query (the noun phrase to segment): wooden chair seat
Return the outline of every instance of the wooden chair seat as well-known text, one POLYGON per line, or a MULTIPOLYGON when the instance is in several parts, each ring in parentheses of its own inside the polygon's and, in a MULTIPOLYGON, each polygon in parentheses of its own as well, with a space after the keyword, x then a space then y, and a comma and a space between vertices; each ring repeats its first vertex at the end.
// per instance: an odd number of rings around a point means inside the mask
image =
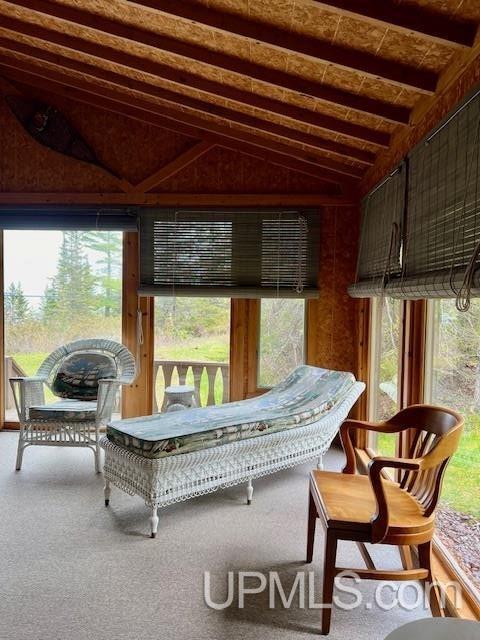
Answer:
MULTIPOLYGON (((314 470, 311 475, 312 491, 316 493, 316 504, 320 507, 327 526, 335 529, 350 530, 358 534, 364 532, 364 536, 355 535, 356 540, 361 536, 366 541, 370 541, 371 533, 371 521, 375 514, 377 506, 375 497, 369 477, 360 475, 341 474, 333 472, 314 470)), ((395 537, 430 531, 434 524, 434 514, 428 518, 424 516, 424 508, 415 498, 393 481, 383 480, 385 493, 389 508, 389 526, 388 535, 384 543, 400 544, 395 537)))

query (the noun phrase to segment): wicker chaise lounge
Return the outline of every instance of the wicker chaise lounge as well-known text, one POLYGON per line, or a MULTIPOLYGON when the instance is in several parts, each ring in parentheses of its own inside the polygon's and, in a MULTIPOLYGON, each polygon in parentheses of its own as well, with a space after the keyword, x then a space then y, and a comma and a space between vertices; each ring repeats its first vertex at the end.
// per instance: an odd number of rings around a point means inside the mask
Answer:
POLYGON ((247 481, 247 499, 250 504, 253 494, 252 479, 316 458, 321 459, 351 408, 366 387, 350 373, 333 371, 309 366, 299 366, 281 383, 260 397, 213 407, 190 409, 183 411, 118 421, 110 424, 101 444, 105 451, 105 504, 109 504, 112 483, 131 495, 140 495, 151 509, 151 536, 155 537, 158 526, 157 508, 225 487, 247 481))

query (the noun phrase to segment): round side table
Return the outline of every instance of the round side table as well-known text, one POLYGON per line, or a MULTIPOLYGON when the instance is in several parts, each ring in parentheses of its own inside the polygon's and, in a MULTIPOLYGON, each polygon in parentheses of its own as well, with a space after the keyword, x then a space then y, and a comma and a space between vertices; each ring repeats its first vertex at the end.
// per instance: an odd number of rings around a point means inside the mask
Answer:
POLYGON ((428 618, 415 621, 402 626, 389 634, 385 640, 450 640, 454 638, 457 640, 478 640, 480 637, 480 623, 478 622, 456 618, 428 618))
POLYGON ((179 385, 175 386, 170 386, 165 389, 166 403, 165 412, 176 411, 196 407, 197 405, 195 397, 195 389, 193 386, 183 385, 179 385))

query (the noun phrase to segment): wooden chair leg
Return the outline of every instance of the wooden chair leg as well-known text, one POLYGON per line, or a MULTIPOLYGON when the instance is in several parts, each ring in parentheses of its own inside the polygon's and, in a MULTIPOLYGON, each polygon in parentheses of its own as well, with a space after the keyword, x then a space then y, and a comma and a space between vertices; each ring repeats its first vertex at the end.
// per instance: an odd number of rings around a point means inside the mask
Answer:
POLYGON ((421 568, 427 569, 428 573, 428 577, 424 582, 425 587, 428 591, 429 600, 431 611, 433 617, 444 617, 445 615, 441 605, 441 599, 438 585, 434 583, 434 578, 432 572, 431 560, 432 550, 432 542, 428 540, 428 542, 418 545, 418 550, 419 564, 421 568))
POLYGON ((374 570, 376 569, 374 562, 364 543, 362 542, 357 542, 357 546, 364 561, 367 568, 367 569, 374 570))
POLYGON ((414 568, 413 558, 411 551, 411 546, 399 546, 399 551, 402 565, 405 570, 409 570, 414 568))
POLYGON ((311 564, 313 556, 316 522, 318 516, 315 503, 311 493, 309 493, 308 525, 307 542, 306 562, 311 564))
POLYGON ((324 574, 322 600, 323 607, 322 612, 322 622, 321 631, 322 635, 329 635, 332 609, 334 584, 337 546, 337 538, 334 532, 327 528, 326 535, 326 540, 324 566, 324 574))

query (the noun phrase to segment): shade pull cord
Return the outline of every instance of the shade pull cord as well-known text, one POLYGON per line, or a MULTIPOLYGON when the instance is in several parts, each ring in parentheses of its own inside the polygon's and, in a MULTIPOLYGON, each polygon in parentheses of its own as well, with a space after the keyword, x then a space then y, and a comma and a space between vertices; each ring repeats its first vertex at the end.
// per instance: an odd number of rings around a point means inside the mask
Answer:
POLYGON ((459 312, 465 312, 469 310, 471 302, 471 294, 474 283, 474 278, 477 264, 480 254, 480 242, 478 242, 467 266, 461 287, 456 296, 455 305, 459 312))
POLYGON ((173 299, 172 312, 172 325, 173 333, 175 340, 178 336, 177 331, 177 325, 176 318, 177 310, 176 287, 177 263, 177 234, 179 233, 178 222, 178 211, 176 208, 174 215, 174 226, 173 249, 173 257, 172 280, 172 295, 173 299))
POLYGON ((299 224, 299 240, 298 245, 297 268, 295 291, 299 294, 303 292, 305 284, 304 279, 304 273, 302 257, 302 252, 307 240, 308 230, 308 226, 307 219, 303 216, 299 216, 298 220, 299 224))
POLYGON ((390 237, 390 241, 388 255, 384 270, 382 281, 382 297, 383 297, 388 280, 390 276, 391 265, 392 257, 395 248, 398 242, 399 234, 399 226, 397 222, 393 222, 390 237))
POLYGON ((280 261, 281 257, 280 253, 281 233, 282 212, 281 211, 278 213, 277 236, 277 273, 276 292, 276 296, 278 300, 280 296, 280 261))
POLYGON ((136 363, 135 367, 136 373, 136 377, 140 375, 141 371, 141 355, 142 347, 144 343, 143 322, 143 314, 141 309, 137 307, 136 337, 136 363))

